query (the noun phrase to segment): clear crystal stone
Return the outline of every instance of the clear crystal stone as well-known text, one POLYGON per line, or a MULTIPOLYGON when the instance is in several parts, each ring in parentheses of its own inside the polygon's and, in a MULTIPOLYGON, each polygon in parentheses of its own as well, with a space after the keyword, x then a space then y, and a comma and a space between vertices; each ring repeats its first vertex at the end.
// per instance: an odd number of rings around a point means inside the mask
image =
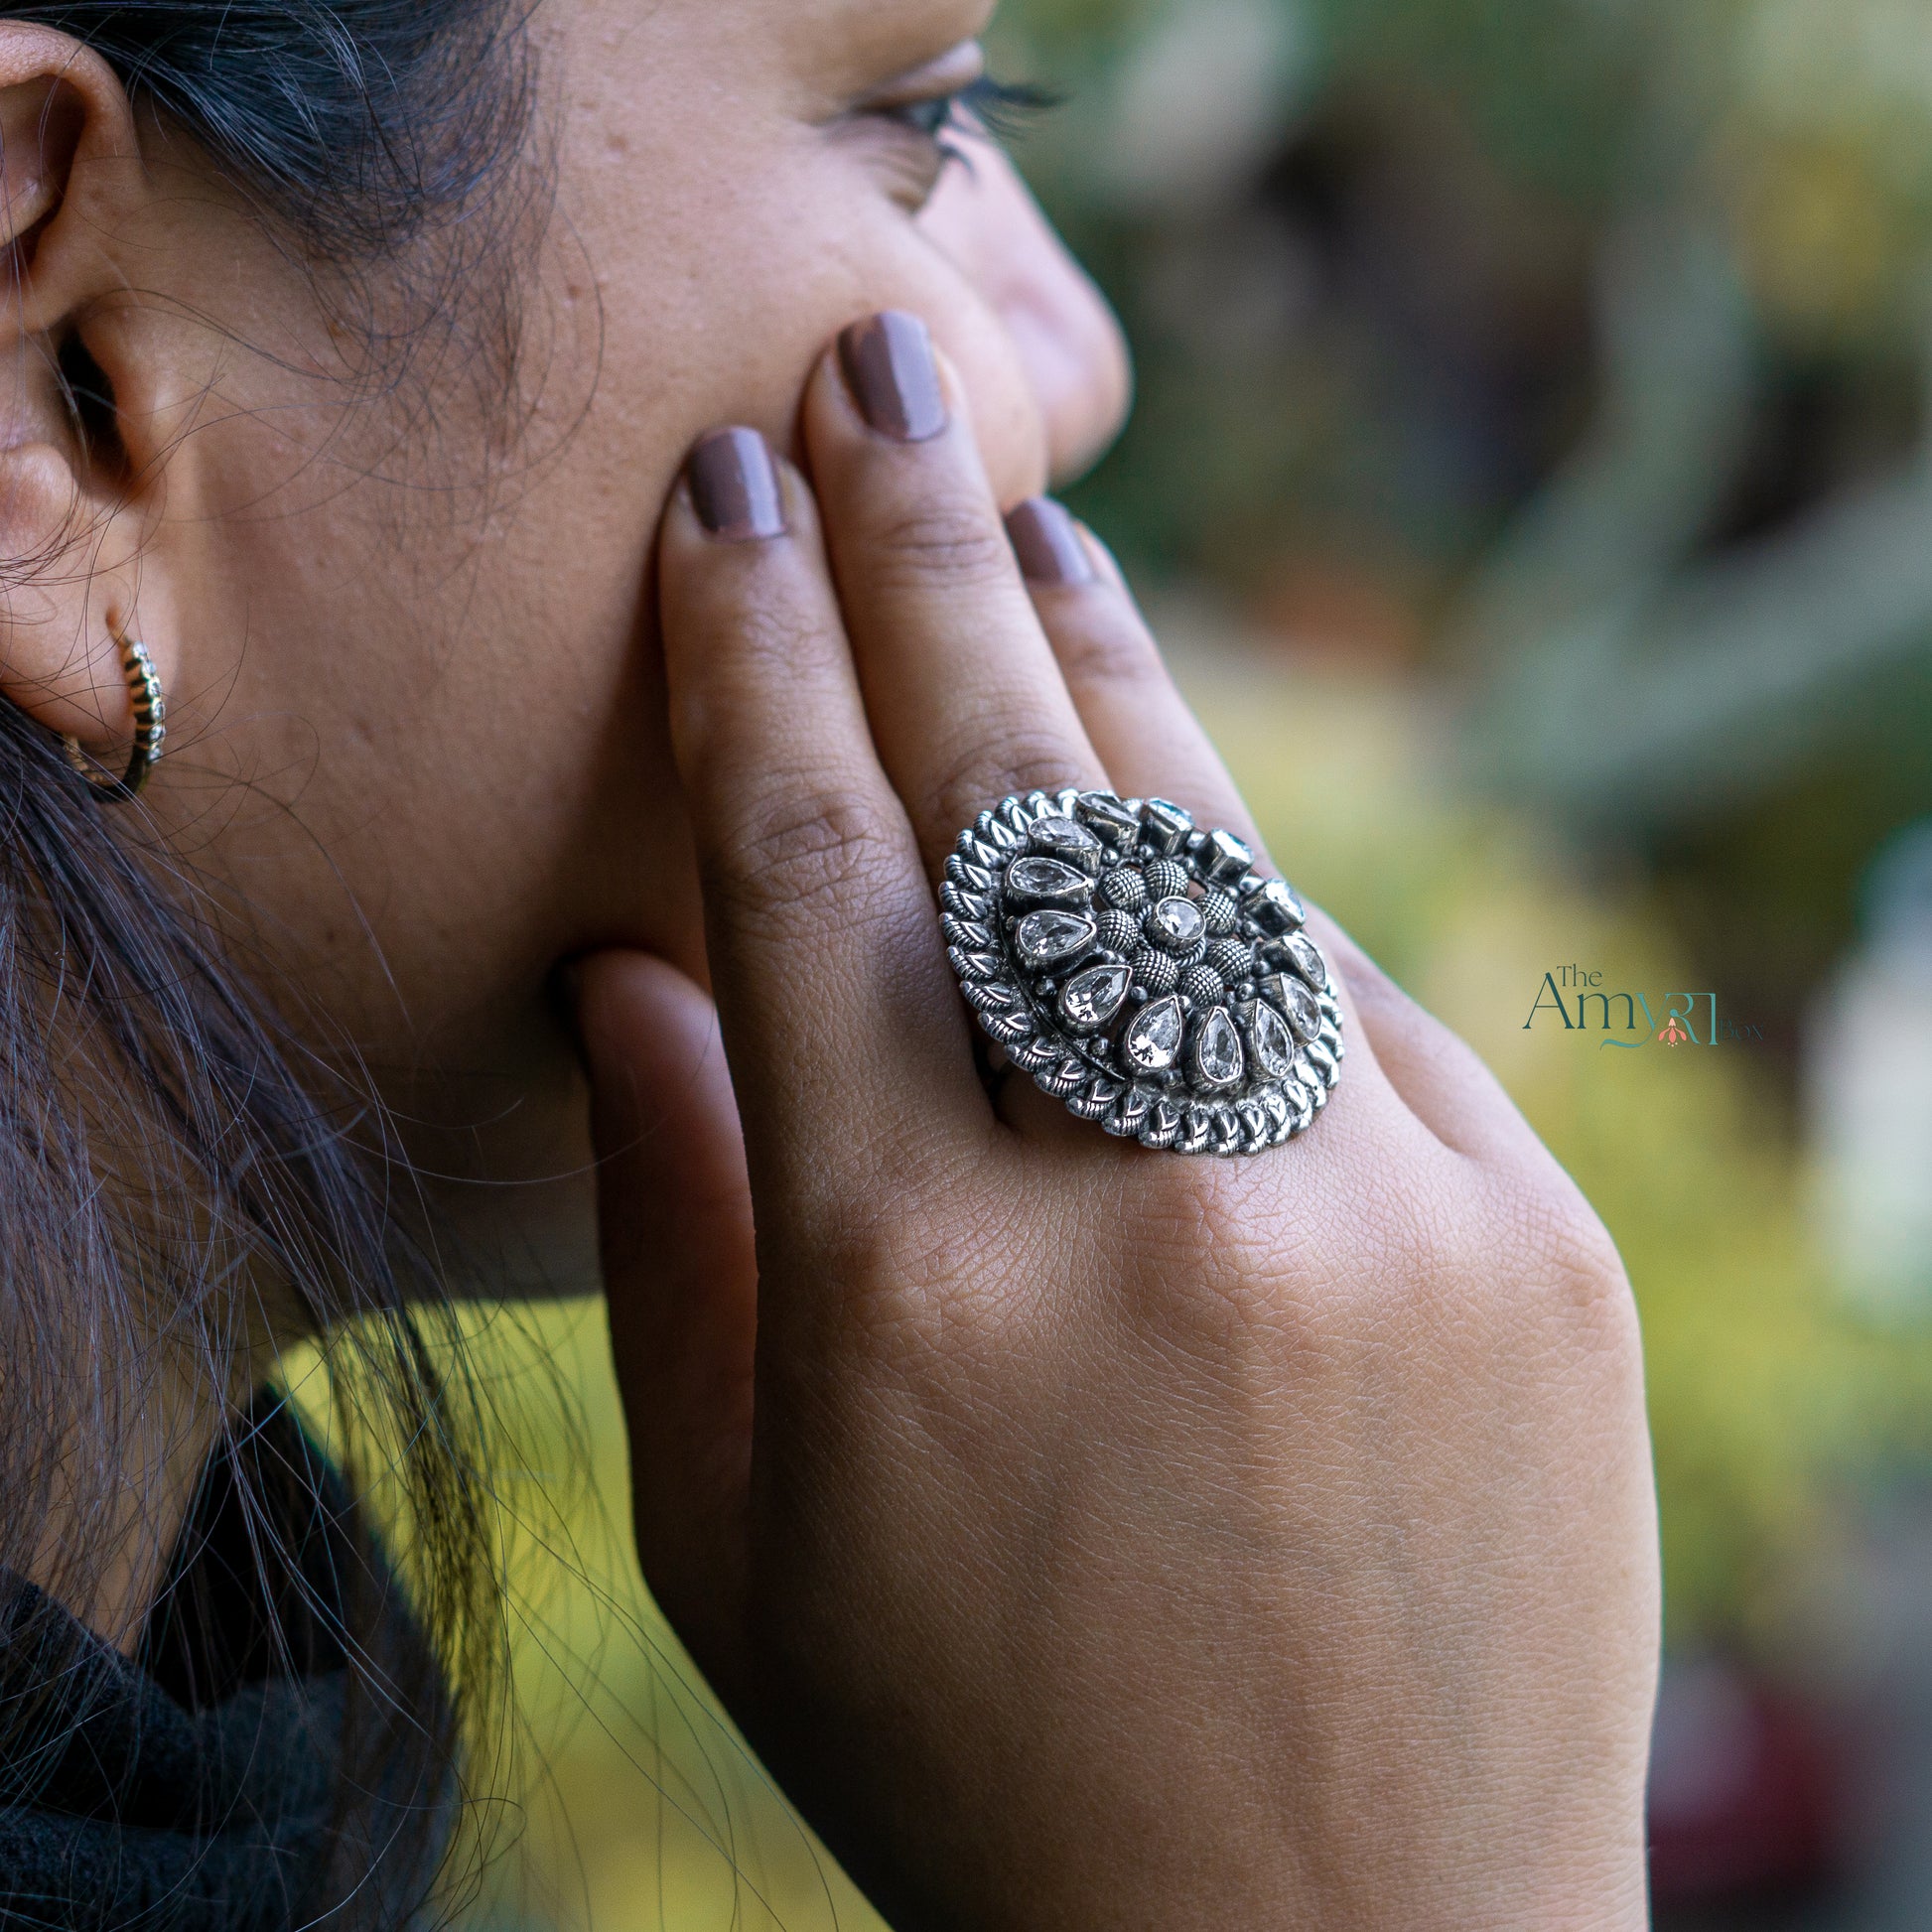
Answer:
POLYGON ((1039 819, 1030 828, 1029 841, 1035 853, 1061 860, 1089 874, 1098 873, 1103 850, 1095 834, 1071 818, 1060 815, 1049 815, 1039 819))
POLYGON ((1124 964, 1102 964, 1077 973, 1066 983, 1059 996, 1059 1012, 1072 1026, 1085 1030, 1096 1029, 1107 1024, 1125 1003, 1132 979, 1131 970, 1124 964))
POLYGON ((1156 944, 1173 952, 1184 952, 1204 938, 1205 922, 1199 906, 1191 898, 1176 896, 1162 898, 1148 912, 1145 927, 1146 933, 1156 944))
POLYGON ((1057 963, 1071 958, 1092 942, 1096 934, 1096 926, 1092 919, 1056 909, 1042 909, 1028 913, 1015 927, 1014 942, 1023 964, 1035 968, 1057 963))
POLYGON ((1179 1056, 1184 1029, 1183 1016, 1177 997, 1169 995, 1146 1005, 1130 1024, 1121 1039, 1122 1052, 1129 1065, 1139 1072, 1158 1072, 1173 1067, 1179 1056))
POLYGON ((1113 793, 1096 791, 1081 794, 1076 805, 1076 810, 1084 824, 1115 845, 1131 849, 1138 839, 1140 824, 1137 814, 1113 793))
POLYGON ((1295 1050, 1295 1041, 1281 1014, 1267 1000, 1256 1004, 1251 1029, 1251 1035, 1257 1065, 1264 1076, 1271 1079, 1285 1079, 1292 1073, 1295 1050))
POLYGON ((1244 1072, 1245 1058, 1239 1035, 1226 1008, 1217 1006, 1209 1012, 1197 1031, 1193 1049, 1194 1071, 1200 1083, 1212 1087, 1231 1086, 1240 1080, 1244 1072))
POLYGON ((1300 980, 1284 975, 1272 980, 1269 990, 1271 996, 1281 1008, 1297 1036, 1305 1042, 1314 1039, 1320 1028, 1320 1012, 1314 996, 1300 980))
POLYGON ((1326 968, 1319 951, 1305 933, 1296 932, 1289 935, 1281 944, 1290 964, 1311 988, 1319 989, 1326 984, 1326 968))
POLYGON ((1090 884, 1085 874, 1054 858, 1022 856, 1007 868, 1005 881, 1008 892, 1017 898, 1032 901, 1045 900, 1057 903, 1084 904, 1088 898, 1090 884))

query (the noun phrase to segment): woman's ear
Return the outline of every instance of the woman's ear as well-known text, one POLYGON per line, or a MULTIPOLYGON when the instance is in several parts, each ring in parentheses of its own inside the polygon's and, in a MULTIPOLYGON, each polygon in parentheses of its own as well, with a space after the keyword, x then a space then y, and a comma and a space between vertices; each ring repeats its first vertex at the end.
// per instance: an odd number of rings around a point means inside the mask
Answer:
POLYGON ((144 495, 120 440, 114 383, 87 348, 87 325, 95 310, 128 284, 118 256, 147 193, 132 107, 118 78, 104 61, 66 34, 16 21, 0 21, 0 694, 51 729, 102 748, 131 733, 132 707, 113 626, 144 636, 167 683, 175 648, 159 582, 139 583, 144 495))

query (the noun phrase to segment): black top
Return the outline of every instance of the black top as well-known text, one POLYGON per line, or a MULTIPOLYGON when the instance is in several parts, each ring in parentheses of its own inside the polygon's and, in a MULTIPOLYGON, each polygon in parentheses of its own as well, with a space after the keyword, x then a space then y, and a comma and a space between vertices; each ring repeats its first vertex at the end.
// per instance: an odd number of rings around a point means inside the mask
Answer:
POLYGON ((399 1925, 420 1899, 441 1836, 404 1829, 410 1801, 401 1791, 343 1791, 345 1732, 354 1689, 343 1605, 374 1580, 390 1624, 409 1620, 385 1565, 358 1528, 341 1482, 283 1402, 262 1398, 208 1465, 134 1661, 105 1645, 33 1586, 0 1572, 0 1738, 18 1739, 0 1766, 0 1929, 131 1928, 144 1932, 273 1932, 313 1923, 339 1893, 345 1814, 356 1813, 355 1920, 399 1925))

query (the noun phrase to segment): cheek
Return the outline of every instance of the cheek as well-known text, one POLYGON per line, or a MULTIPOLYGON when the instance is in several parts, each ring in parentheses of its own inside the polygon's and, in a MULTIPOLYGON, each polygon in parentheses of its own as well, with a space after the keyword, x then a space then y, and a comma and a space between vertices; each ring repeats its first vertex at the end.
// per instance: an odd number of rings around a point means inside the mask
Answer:
POLYGON ((857 158, 813 139, 759 185, 711 183, 700 203, 681 211, 678 248, 640 251, 633 236, 614 232, 600 246, 599 279, 607 302, 608 332, 597 407, 636 424, 632 452, 649 452, 635 469, 667 480, 685 450, 704 432, 725 423, 748 423, 794 451, 796 417, 807 375, 843 326, 885 308, 920 314, 960 374, 987 468, 1002 501, 1011 504, 1044 487, 1051 453, 1036 386, 1005 321, 968 274, 884 193, 878 179, 857 158))
MULTIPOLYGON (((920 313, 959 371, 996 492, 1010 505, 1045 486, 1047 449, 1035 396, 1007 329, 954 265, 847 159, 817 151, 753 185, 742 175, 697 186, 675 214, 644 223, 628 195, 572 207, 574 247, 550 249, 543 264, 543 313, 556 321, 528 445, 544 456, 484 544, 418 566, 442 593, 394 599, 392 585, 355 584, 356 635, 379 640, 380 692, 350 679, 365 717, 330 735, 369 749, 369 762, 345 757, 311 780, 311 802, 337 806, 334 846, 346 872, 384 908, 379 924, 414 1006, 443 1010, 455 1024, 534 998, 553 959, 596 944, 637 944, 702 972, 701 911, 668 740, 649 579, 654 528, 686 449, 708 428, 744 421, 789 443, 806 376, 841 326, 886 306, 920 313), (410 825, 411 882, 385 875, 397 823, 410 825)), ((339 554, 382 557, 385 513, 377 504, 339 554)))

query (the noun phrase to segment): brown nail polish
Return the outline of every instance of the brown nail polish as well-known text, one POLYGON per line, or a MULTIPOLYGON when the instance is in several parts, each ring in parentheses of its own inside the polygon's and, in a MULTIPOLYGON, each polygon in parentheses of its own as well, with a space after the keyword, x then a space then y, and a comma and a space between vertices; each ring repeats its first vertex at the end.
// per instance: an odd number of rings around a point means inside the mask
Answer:
POLYGON ((1048 586, 1071 586, 1092 582, 1096 575, 1073 518, 1057 501, 1043 496, 1026 500, 1007 515, 1005 527, 1024 576, 1029 582, 1048 586))
POLYGON ((947 415, 927 328, 919 318, 904 312, 885 311, 840 333, 839 357, 847 381, 863 415, 874 429, 900 442, 919 442, 937 435, 946 425, 947 415))
POLYGON ((715 431, 699 441, 688 458, 686 473, 694 507, 706 531, 717 537, 736 541, 772 538, 785 532, 786 525, 777 476, 764 440, 755 429, 736 427, 715 431))

